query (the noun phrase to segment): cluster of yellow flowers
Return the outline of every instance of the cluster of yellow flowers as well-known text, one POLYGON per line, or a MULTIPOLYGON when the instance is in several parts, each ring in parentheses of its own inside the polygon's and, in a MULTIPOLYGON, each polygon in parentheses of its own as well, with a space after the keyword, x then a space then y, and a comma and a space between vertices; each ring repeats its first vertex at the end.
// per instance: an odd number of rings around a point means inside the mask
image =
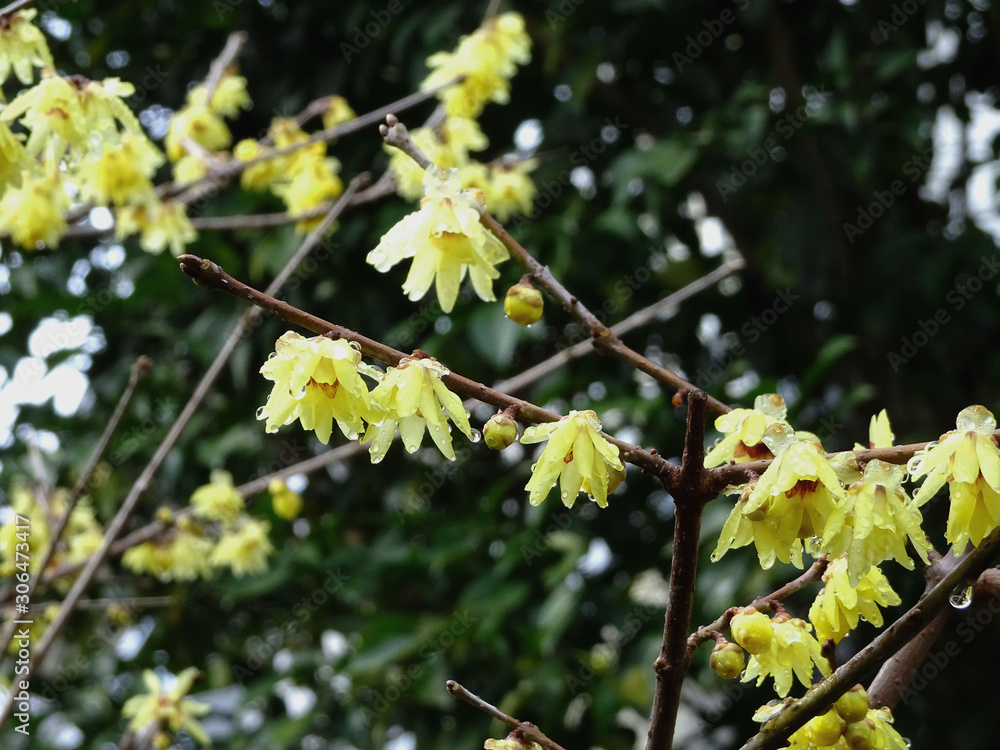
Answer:
MULTIPOLYGON (((256 413, 269 433, 297 420, 326 445, 332 435, 334 421, 347 438, 371 443, 369 450, 372 463, 382 461, 398 429, 407 452, 414 453, 420 446, 426 431, 446 459, 455 460, 451 424, 476 443, 481 435, 473 429, 461 400, 441 379, 450 372, 435 359, 419 352, 384 372, 362 361, 361 350, 354 344, 321 336, 308 339, 289 331, 276 342, 276 350, 260 370, 274 384, 266 403, 256 413), (362 376, 377 382, 370 391, 362 376)), ((521 437, 522 444, 549 440, 526 486, 533 504, 539 504, 558 480, 561 484, 562 502, 571 507, 581 489, 591 495, 603 508, 626 474, 617 449, 600 434, 601 423, 593 411, 574 412, 557 422, 528 428, 521 437)), ((516 424, 511 437, 495 447, 506 447, 516 439, 516 424)))
MULTIPOLYGON (((922 530, 920 508, 948 483, 951 499, 946 538, 959 555, 969 541, 975 546, 1000 524, 1000 450, 993 435, 997 421, 983 406, 969 406, 958 415, 957 427, 913 456, 906 469, 912 479, 926 478, 912 499, 901 486, 906 473, 899 467, 874 459, 860 471, 852 453, 839 454, 828 460, 818 439, 808 433, 795 433, 784 419, 784 404, 777 395, 759 396, 753 410, 736 410, 718 419, 715 426, 726 435, 706 459, 706 466, 774 457, 764 474, 753 483, 732 490, 741 495, 725 525, 712 559, 718 559, 729 549, 755 542, 762 566, 768 569, 776 559, 802 566, 802 547, 815 554, 846 555, 848 576, 855 587, 874 566, 891 557, 912 570, 913 564, 905 549, 907 540, 926 563, 931 546, 922 530)), ((893 438, 885 411, 872 419, 870 447, 891 447, 893 438)))
MULTIPOLYGON (((235 576, 261 573, 267 569, 269 556, 275 551, 268 538, 269 524, 244 514, 244 499, 233 485, 231 476, 225 471, 213 471, 210 483, 197 489, 191 497, 194 518, 185 516, 175 519, 169 510, 163 508, 157 515, 160 520, 170 524, 170 529, 155 540, 139 544, 126 550, 122 559, 123 565, 136 573, 152 575, 163 581, 185 581, 210 577, 218 568, 229 568, 235 576)), ((276 507, 291 509, 297 499, 300 508, 302 499, 278 481, 270 488, 276 507)))
MULTIPOLYGON (((336 158, 326 156, 326 142, 318 142, 299 148, 283 156, 274 156, 253 164, 243 172, 241 183, 244 188, 258 191, 267 189, 283 200, 289 213, 294 217, 306 213, 327 201, 335 199, 343 193, 343 184, 338 175, 341 164, 336 158)), ((234 157, 244 162, 269 157, 283 149, 308 141, 310 136, 305 133, 294 118, 276 118, 271 124, 268 135, 275 147, 266 147, 252 139, 241 140, 233 150, 234 157)), ((342 97, 331 97, 323 117, 324 125, 328 129, 357 116, 342 97)), ((320 223, 322 217, 306 218, 296 224, 298 232, 306 232, 320 223)))
MULTIPOLYGON (((840 697, 828 711, 811 719, 789 737, 788 748, 796 750, 907 750, 909 743, 895 730, 891 713, 888 708, 870 709, 867 693, 861 685, 857 685, 840 697)), ((786 704, 780 703, 761 707, 753 716, 754 721, 766 722, 782 710, 786 704)))
MULTIPOLYGON (((530 61, 530 39, 525 32, 523 16, 512 12, 490 19, 472 35, 462 37, 455 53, 434 53, 427 62, 432 71, 421 85, 422 90, 433 89, 458 79, 457 83, 444 89, 439 95, 445 107, 446 117, 436 128, 416 128, 410 133, 414 141, 435 165, 460 170, 462 187, 480 189, 492 213, 502 222, 515 213, 530 213, 537 190, 528 174, 537 167, 537 160, 508 158, 486 164, 471 158, 470 153, 485 150, 489 142, 476 120, 488 102, 506 103, 509 99, 510 78, 517 72, 517 65, 530 61)), ((408 200, 419 200, 422 196, 423 172, 408 156, 393 148, 388 147, 399 194, 408 200)))

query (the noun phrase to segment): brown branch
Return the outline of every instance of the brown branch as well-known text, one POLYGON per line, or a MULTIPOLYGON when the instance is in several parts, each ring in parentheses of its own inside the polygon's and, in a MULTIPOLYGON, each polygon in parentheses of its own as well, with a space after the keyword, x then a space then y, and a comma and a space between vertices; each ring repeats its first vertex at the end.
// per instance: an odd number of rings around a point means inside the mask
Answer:
POLYGON ((975 578, 1000 553, 1000 528, 998 528, 944 577, 908 611, 829 677, 811 688, 802 699, 792 701, 764 726, 762 731, 745 744, 741 750, 769 750, 782 746, 790 735, 812 717, 821 713, 890 655, 900 649, 930 623, 944 607, 949 606, 950 593, 958 584, 975 578))
POLYGON ((687 642, 696 586, 700 528, 704 505, 711 497, 703 487, 705 414, 708 398, 704 391, 692 390, 687 393, 688 411, 684 450, 677 483, 672 489, 675 499, 675 519, 669 590, 661 651, 653 666, 656 682, 647 741, 647 750, 670 750, 672 743, 682 687, 690 662, 687 642))
POLYGON ((233 62, 248 39, 247 33, 242 31, 231 32, 220 55, 211 63, 208 76, 205 82, 205 106, 209 107, 213 96, 226 70, 233 62))
MULTIPOLYGON (((749 605, 760 611, 775 609, 774 605, 808 585, 820 580, 828 565, 828 557, 825 555, 820 558, 801 575, 770 594, 756 599, 749 605)), ((696 648, 706 641, 714 639, 716 634, 721 633, 728 628, 731 620, 740 608, 732 607, 727 610, 715 621, 707 625, 699 627, 687 640, 687 647, 689 658, 696 648)))
MULTIPOLYGON (((280 318, 319 335, 330 334, 358 344, 362 353, 395 367, 406 354, 354 331, 322 319, 257 290, 233 278, 214 262, 187 253, 178 257, 181 270, 202 286, 229 293, 275 315, 280 318)), ((517 406, 520 418, 535 423, 553 422, 562 419, 560 415, 491 388, 483 384, 452 372, 441 379, 453 391, 495 406, 500 409, 517 406)), ((666 481, 671 480, 678 468, 657 455, 605 434, 605 438, 620 449, 622 458, 666 481)))
POLYGON ((16 0, 0 10, 0 20, 31 6, 37 1, 35 0, 16 0))
POLYGON ((564 750, 562 746, 549 738, 531 722, 522 722, 506 713, 472 693, 454 680, 447 680, 446 687, 452 696, 473 706, 483 712, 504 723, 514 730, 519 731, 528 739, 537 743, 548 750, 564 750))
MULTIPOLYGON (((952 614, 952 607, 947 607, 922 630, 903 648, 885 662, 868 689, 869 702, 872 707, 883 707, 894 708, 902 697, 907 686, 912 680, 929 650, 952 614)), ((942 557, 933 552, 933 563, 925 568, 926 587, 925 594, 956 568, 963 558, 949 553, 942 557)))

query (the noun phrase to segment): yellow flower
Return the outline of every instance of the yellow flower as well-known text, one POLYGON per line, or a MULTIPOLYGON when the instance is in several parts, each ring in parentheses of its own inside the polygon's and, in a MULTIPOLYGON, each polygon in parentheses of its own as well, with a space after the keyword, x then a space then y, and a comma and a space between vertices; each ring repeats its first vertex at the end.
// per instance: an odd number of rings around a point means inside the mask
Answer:
POLYGON ((559 480, 561 498, 566 507, 572 507, 581 488, 587 482, 589 492, 601 507, 606 507, 610 476, 623 469, 617 446, 610 443, 600 434, 602 425, 594 411, 571 411, 571 413, 557 422, 535 425, 526 429, 519 441, 526 444, 548 441, 536 464, 532 468, 532 475, 525 488, 529 493, 529 500, 532 505, 538 505, 543 501, 554 484, 559 480))
POLYGON ((153 670, 144 670, 143 677, 147 694, 136 695, 126 701, 122 709, 122 716, 131 718, 128 728, 137 733, 152 721, 162 730, 169 730, 174 733, 184 730, 202 745, 210 745, 209 736, 195 717, 202 716, 210 712, 211 708, 208 704, 198 702, 185 698, 198 674, 198 669, 188 668, 179 674, 172 690, 165 692, 163 683, 153 670))
POLYGON ((171 581, 171 572, 174 562, 172 546, 168 540, 164 540, 144 542, 127 549, 122 556, 122 564, 127 568, 137 574, 150 574, 163 581, 171 581))
POLYGON ((398 425, 403 444, 408 452, 414 453, 422 442, 425 427, 442 454, 450 460, 455 460, 448 419, 471 440, 473 436, 467 413, 460 398, 443 383, 442 376, 450 374, 448 370, 433 358, 415 356, 402 359, 396 367, 390 368, 371 394, 372 402, 384 412, 385 416, 380 424, 371 424, 361 442, 372 440, 370 451, 372 463, 378 463, 384 458, 398 425))
POLYGON ((213 470, 210 475, 210 483, 202 486, 195 490, 190 499, 190 503, 194 508, 194 514, 200 518, 228 522, 233 521, 244 510, 244 499, 233 485, 231 476, 228 472, 220 470, 213 470))
POLYGON ((143 204, 156 198, 151 179, 157 169, 164 161, 163 156, 145 136, 124 133, 119 144, 104 143, 102 151, 86 156, 79 166, 78 171, 81 197, 101 204, 114 203, 120 206, 143 204))
POLYGON ((840 557, 830 561, 823 576, 824 586, 809 609, 809 619, 815 627, 819 640, 824 641, 830 637, 837 643, 857 626, 860 616, 876 627, 882 627, 883 618, 879 607, 899 605, 901 600, 877 566, 872 566, 856 585, 848 579, 846 558, 840 557))
POLYGON ((209 168, 208 162, 200 156, 189 154, 182 157, 172 165, 173 178, 176 183, 181 185, 193 182, 202 178, 208 174, 209 168))
POLYGON ((287 332, 276 342, 276 351, 261 368, 260 372, 275 383, 265 405, 258 410, 257 419, 266 419, 265 431, 271 432, 298 419, 305 430, 314 430, 318 439, 328 445, 334 419, 346 438, 354 440, 365 428, 365 422, 379 421, 381 414, 374 406, 361 373, 377 381, 380 375, 378 370, 362 362, 360 350, 344 340, 333 340, 323 336, 307 339, 294 332, 287 332))
POLYGON ((443 101, 449 115, 476 118, 488 101, 506 103, 509 99, 509 80, 516 72, 517 64, 525 64, 530 58, 530 39, 525 32, 523 17, 516 13, 506 13, 488 20, 475 32, 460 39, 457 49, 453 53, 441 52, 428 57, 427 64, 432 71, 421 85, 421 91, 443 85, 457 77, 465 77, 461 82, 446 89, 437 96, 443 101))
POLYGON ((901 486, 905 473, 902 467, 874 459, 868 462, 861 480, 848 486, 845 501, 832 511, 821 541, 821 550, 835 557, 846 553, 846 565, 851 584, 857 586, 866 572, 883 561, 892 558, 911 571, 915 565, 905 550, 908 538, 916 552, 926 564, 932 547, 921 529, 922 515, 901 486))
POLYGON ((173 115, 169 123, 165 141, 167 156, 174 163, 189 153, 183 144, 186 137, 211 152, 219 151, 228 147, 231 141, 231 135, 221 116, 202 104, 193 105, 189 104, 173 115))
POLYGON ((15 483, 10 492, 10 506, 14 514, 29 518, 29 533, 25 534, 23 528, 18 530, 13 515, 8 522, 0 526, 0 558, 4 562, 0 566, 0 577, 9 578, 17 572, 25 572, 23 567, 18 566, 18 562, 23 564, 25 560, 23 556, 25 549, 21 546, 22 558, 17 556, 18 544, 29 544, 28 572, 33 576, 38 574, 42 558, 49 545, 50 535, 46 514, 36 501, 33 493, 25 487, 15 483))
POLYGON ((792 618, 782 613, 771 619, 772 637, 769 649, 750 656, 742 681, 747 682, 756 678, 758 687, 768 675, 773 677, 777 694, 783 697, 789 693, 794 675, 803 686, 812 686, 813 666, 817 667, 824 676, 830 676, 830 667, 828 661, 822 657, 820 644, 812 634, 812 626, 801 620, 792 618))
POLYGON ((159 254, 168 246, 174 256, 179 255, 184 251, 185 245, 195 240, 198 236, 186 214, 186 209, 184 205, 175 201, 161 202, 157 200, 142 206, 126 206, 118 210, 116 220, 116 236, 121 239, 141 231, 140 247, 148 252, 159 254))
POLYGON ((9 232, 15 241, 26 249, 33 250, 41 243, 49 247, 57 246, 67 226, 62 214, 70 207, 70 199, 65 189, 62 172, 54 164, 43 166, 41 176, 23 172, 20 188, 8 188, 0 201, 0 228, 9 232))
POLYGON ((709 468, 733 461, 738 463, 770 459, 774 457, 771 451, 762 441, 764 430, 772 424, 789 424, 785 421, 786 407, 783 398, 776 394, 764 394, 756 397, 753 409, 735 409, 717 418, 715 422, 715 428, 725 436, 705 457, 705 466, 709 468))
POLYGON ((322 115, 322 120, 324 129, 332 129, 343 123, 347 122, 358 117, 343 96, 330 96, 327 102, 326 108, 322 115))
POLYGON ((46 149, 48 158, 73 164, 79 155, 88 152, 94 138, 114 143, 118 143, 120 136, 119 124, 128 132, 142 136, 143 131, 138 121, 122 99, 134 93, 134 87, 115 78, 92 82, 77 75, 67 79, 47 72, 38 84, 21 94, 0 112, 0 118, 9 123, 20 117, 21 124, 32 131, 26 145, 27 154, 34 157, 46 149), (74 151, 66 153, 67 147, 74 151))
POLYGON ((802 547, 801 540, 822 537, 827 530, 828 518, 845 496, 845 492, 821 449, 815 443, 796 440, 792 429, 782 424, 773 424, 764 431, 762 441, 777 455, 757 482, 745 488, 723 527, 717 548, 712 554, 712 561, 718 560, 729 549, 755 542, 762 568, 769 569, 776 559, 802 567, 802 547))
POLYGON ((302 507, 303 501, 300 495, 288 488, 284 481, 280 479, 273 479, 269 484, 268 488, 272 498, 272 506, 276 515, 286 520, 292 520, 298 516, 302 507))
POLYGON ((542 750, 542 747, 536 743, 517 736, 512 733, 506 739, 488 739, 484 741, 484 750, 542 750))
POLYGON ((537 160, 517 160, 511 163, 504 162, 490 170, 489 187, 486 191, 488 209, 499 221, 504 222, 513 214, 530 214, 537 191, 529 174, 537 165, 537 160))
MULTIPOLYGON (((276 166, 289 180, 301 166, 300 162, 310 162, 324 157, 326 153, 326 143, 318 142, 297 149, 285 156, 278 157, 276 166)), ((272 121, 269 131, 276 148, 281 149, 307 141, 310 136, 302 130, 294 118, 276 118, 272 121)))
POLYGON ((170 543, 169 551, 171 562, 168 580, 189 581, 199 578, 207 578, 211 576, 211 568, 209 562, 210 556, 213 549, 213 542, 202 534, 199 525, 194 522, 183 523, 179 522, 178 527, 170 543))
POLYGON ((462 279, 468 272, 478 296, 485 301, 495 301, 491 282, 500 275, 494 266, 508 258, 508 252, 501 242, 480 223, 480 215, 475 204, 476 196, 460 190, 459 170, 439 168, 432 164, 427 170, 424 180, 426 197, 422 200, 420 210, 405 217, 383 236, 378 246, 367 255, 367 262, 383 273, 404 259, 413 259, 403 290, 412 301, 419 300, 435 284, 439 303, 446 314, 453 309, 462 279))
MULTIPOLYGON (((337 198, 343 191, 343 184, 337 175, 340 165, 338 160, 331 158, 314 158, 307 161, 300 160, 290 182, 284 185, 272 185, 273 192, 283 199, 291 216, 297 216, 314 208, 326 201, 337 198)), ((296 231, 307 232, 322 222, 322 217, 316 217, 297 222, 296 231)))
POLYGON ((267 558, 275 550, 268 538, 269 523, 243 516, 232 527, 225 529, 209 558, 210 564, 215 567, 228 567, 237 578, 247 574, 258 574, 267 570, 268 565, 267 558))
MULTIPOLYGON (((246 89, 247 81, 243 76, 234 75, 226 73, 219 80, 208 107, 211 112, 229 118, 234 118, 239 114, 239 110, 249 108, 251 101, 246 89)), ((204 84, 200 84, 189 91, 187 95, 187 103, 194 108, 204 106, 206 89, 204 84)))
POLYGON ((935 495, 945 483, 949 484, 951 502, 945 537, 952 545, 956 555, 962 554, 968 541, 977 546, 1000 522, 1000 452, 993 434, 996 424, 993 414, 982 406, 976 405, 962 410, 958 416, 955 430, 942 435, 939 442, 930 444, 909 461, 908 470, 912 478, 926 477, 913 499, 914 506, 920 507, 935 495))
POLYGON ((22 171, 33 166, 28 157, 20 138, 14 134, 6 123, 0 120, 0 192, 10 186, 20 186, 22 171))
POLYGON ((54 63, 42 32, 31 23, 37 12, 34 8, 13 13, 0 21, 0 85, 6 81, 12 70, 21 83, 30 84, 33 79, 33 66, 55 68, 54 63))
MULTIPOLYGON (((789 736, 786 747, 790 750, 850 750, 850 746, 841 740, 848 725, 835 709, 831 707, 824 713, 812 718, 804 725, 789 736)), ((762 706, 752 717, 753 721, 766 722, 785 707, 784 703, 762 706)))
MULTIPOLYGON (((243 188, 251 190, 263 190, 269 187, 273 181, 283 176, 278 164, 279 159, 269 159, 245 168, 241 176, 241 184, 243 188)), ((258 157, 271 153, 271 149, 262 148, 257 141, 250 139, 244 139, 237 143, 233 150, 233 154, 236 159, 243 162, 247 162, 258 157)))

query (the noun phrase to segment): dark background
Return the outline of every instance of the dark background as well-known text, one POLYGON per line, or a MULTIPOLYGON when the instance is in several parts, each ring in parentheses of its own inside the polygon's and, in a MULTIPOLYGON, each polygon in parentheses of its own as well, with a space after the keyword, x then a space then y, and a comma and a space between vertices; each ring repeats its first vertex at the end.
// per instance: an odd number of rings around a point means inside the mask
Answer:
MULTIPOLYGON (((997 278, 958 307, 956 288, 990 264, 998 248, 972 215, 967 180, 998 158, 992 131, 971 136, 972 100, 992 111, 1000 68, 1000 11, 986 0, 916 3, 583 1, 502 3, 525 14, 533 59, 513 80, 511 104, 488 106, 479 121, 492 142, 485 159, 513 150, 513 133, 524 120, 539 120, 548 157, 534 174, 546 206, 532 221, 510 221, 514 235, 592 310, 607 309, 612 323, 715 268, 722 257, 702 251, 698 226, 705 212, 721 220, 748 265, 737 277, 685 303, 674 315, 626 336, 627 343, 690 377, 712 372, 711 393, 746 406, 756 393, 783 392, 796 428, 816 431, 829 451, 866 442, 868 419, 884 406, 900 443, 936 438, 966 404, 998 407, 997 278), (582 150, 595 187, 583 192, 559 181, 582 150), (902 348, 941 309, 949 319, 920 349, 902 348), (952 56, 928 66, 926 52, 939 30, 955 42, 952 56), (955 120, 959 138, 933 148, 937 118, 955 120), (941 172, 939 200, 924 198, 927 172, 941 172), (874 217, 863 233, 849 237, 843 225, 862 222, 859 211, 874 217), (783 315, 768 315, 781 291, 795 302, 783 315), (733 191, 719 188, 742 167, 752 174, 733 191), (609 121, 625 126, 612 143, 600 139, 609 121)), ((510 465, 482 445, 466 446, 453 466, 429 452, 410 457, 396 444, 378 469, 362 458, 310 475, 300 535, 273 514, 266 493, 248 500, 252 514, 271 520, 277 554, 263 577, 172 585, 137 579, 114 562, 90 596, 173 595, 173 605, 141 615, 151 633, 137 656, 123 662, 106 643, 109 621, 100 610, 77 613, 41 678, 60 692, 37 713, 33 747, 56 747, 59 726, 79 726, 84 747, 108 747, 122 736, 121 704, 141 687, 141 669, 200 667, 216 709, 207 722, 218 748, 380 748, 395 737, 397 750, 420 748, 473 748, 506 731, 447 695, 443 682, 452 677, 570 747, 628 748, 643 744, 662 625, 657 585, 669 572, 672 504, 653 481, 635 472, 602 513, 584 500, 567 512, 554 495, 537 509, 526 504, 530 456, 510 465), (313 707, 295 718, 285 708, 289 689, 313 695, 313 707), (333 571, 344 580, 322 604, 307 604, 333 571), (342 633, 351 649, 335 659, 321 647, 342 633), (611 559, 579 566, 585 552, 605 545, 611 559)), ((68 39, 48 39, 61 72, 129 80, 141 91, 129 102, 149 126, 180 106, 234 29, 250 34, 239 63, 255 106, 230 125, 236 139, 259 136, 274 115, 293 115, 316 97, 337 93, 360 114, 412 92, 427 73, 424 58, 477 28, 485 3, 406 3, 348 63, 342 50, 384 2, 95 2, 38 5, 73 25, 68 39)), ((0 337, 0 365, 11 375, 41 317, 92 312, 106 343, 87 364, 92 390, 78 414, 60 418, 49 403, 22 407, 17 422, 56 433, 61 448, 45 458, 61 485, 70 485, 103 428, 139 353, 157 364, 123 425, 112 475, 92 495, 107 522, 176 416, 241 311, 242 303, 192 286, 169 255, 150 256, 128 241, 124 265, 111 271, 96 264, 94 243, 68 242, 29 256, 2 249, 11 287, 0 299, 14 326, 0 337), (85 273, 86 291, 70 293, 67 278, 85 273), (110 293, 124 278, 135 284, 126 298, 110 293)), ((435 332, 431 298, 412 304, 402 294, 403 267, 381 275, 365 264, 365 254, 410 206, 394 198, 344 216, 330 258, 286 297, 289 302, 404 349, 423 348, 460 373, 487 382, 509 376, 575 341, 570 317, 550 304, 542 324, 516 331, 496 305, 466 298, 435 332)), ((256 372, 287 325, 270 319, 243 344, 142 501, 135 523, 147 522, 160 504, 181 507, 214 468, 226 468, 239 483, 326 449, 294 425, 268 436, 253 416, 270 387, 256 372)), ((996 627, 966 639, 962 618, 993 615, 977 605, 952 620, 934 650, 956 640, 961 650, 896 712, 898 729, 918 747, 995 748, 994 677, 996 627)), ((594 408, 610 431, 671 456, 680 453, 683 419, 666 394, 616 361, 592 356, 536 383, 524 396, 555 409, 594 408)), ((688 747, 730 747, 754 732, 750 716, 774 691, 723 682, 708 669, 705 646, 693 665, 679 731, 696 733, 688 747)), ((694 623, 703 623, 792 577, 790 567, 761 572, 749 548, 707 564, 729 505, 724 499, 708 507, 694 623)), ((189 249, 261 288, 299 243, 290 229, 202 234, 189 249)), ((380 173, 387 161, 374 128, 332 146, 346 180, 364 169, 380 173)), ((282 210, 276 199, 231 188, 202 213, 223 215, 282 210)), ((3 454, 3 485, 30 474, 22 430, 3 454)), ((909 605, 923 588, 919 577, 888 563, 885 570, 909 605)), ((944 551, 942 502, 926 512, 931 540, 944 551)), ((865 625, 841 647, 845 659, 873 634, 865 625)), ((522 273, 508 262, 495 289, 499 297, 522 273)), ((415 126, 434 110, 430 102, 403 117, 415 126)), ((814 588, 788 605, 804 618, 814 588)), ((50 369, 74 353, 62 351, 46 360, 50 369)))

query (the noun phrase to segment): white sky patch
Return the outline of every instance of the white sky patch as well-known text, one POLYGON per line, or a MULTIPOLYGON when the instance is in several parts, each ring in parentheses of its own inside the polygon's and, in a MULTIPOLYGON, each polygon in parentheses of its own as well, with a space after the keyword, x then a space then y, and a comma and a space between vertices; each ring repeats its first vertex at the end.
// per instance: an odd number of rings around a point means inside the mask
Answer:
POLYGON ((576 567, 578 571, 587 576, 594 576, 604 572, 611 563, 612 555, 609 545, 603 538, 598 537, 592 540, 587 551, 578 561, 576 567))
POLYGON ((541 144, 543 139, 543 130, 539 119, 530 119, 522 122, 517 128, 514 134, 514 141, 519 154, 530 157, 541 144))
POLYGON ((938 110, 933 129, 934 154, 931 167, 926 177, 925 184, 921 190, 921 197, 940 203, 946 203, 949 186, 961 167, 962 124, 951 107, 944 106, 938 110))
POLYGON ((951 62, 956 56, 961 37, 957 29, 945 26, 940 20, 929 20, 926 26, 926 36, 928 43, 928 49, 919 52, 917 56, 917 63, 920 67, 928 69, 940 64, 951 62))

